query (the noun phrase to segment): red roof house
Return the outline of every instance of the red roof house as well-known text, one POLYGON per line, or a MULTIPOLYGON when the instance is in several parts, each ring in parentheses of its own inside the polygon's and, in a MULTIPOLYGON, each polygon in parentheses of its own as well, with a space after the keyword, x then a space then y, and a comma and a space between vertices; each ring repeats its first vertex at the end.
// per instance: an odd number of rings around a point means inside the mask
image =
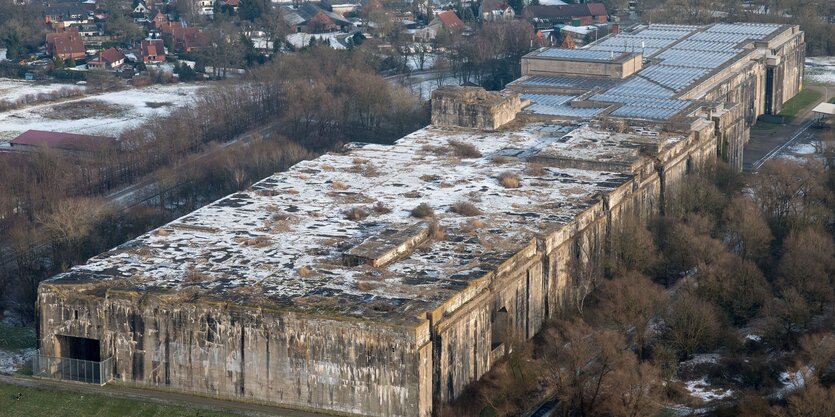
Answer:
POLYGON ((465 26, 464 22, 451 10, 447 10, 436 15, 434 19, 430 22, 429 26, 441 26, 445 29, 449 31, 454 30, 462 30, 465 26))
POLYGON ((13 150, 16 148, 22 150, 33 149, 41 146, 68 151, 89 151, 113 144, 115 139, 109 137, 73 134, 69 133, 34 130, 28 130, 15 138, 9 143, 13 150))
POLYGON ((162 39, 146 39, 141 42, 140 49, 140 54, 144 63, 157 63, 164 62, 166 58, 164 43, 162 39))
POLYGON ((60 33, 50 33, 46 35, 47 51, 54 57, 59 57, 62 59, 77 59, 85 57, 85 49, 82 37, 77 28, 72 28, 60 33))
POLYGON ((122 52, 115 48, 111 48, 98 52, 100 53, 92 60, 87 62, 88 68, 99 69, 112 69, 117 68, 123 64, 124 64, 125 56, 122 52))

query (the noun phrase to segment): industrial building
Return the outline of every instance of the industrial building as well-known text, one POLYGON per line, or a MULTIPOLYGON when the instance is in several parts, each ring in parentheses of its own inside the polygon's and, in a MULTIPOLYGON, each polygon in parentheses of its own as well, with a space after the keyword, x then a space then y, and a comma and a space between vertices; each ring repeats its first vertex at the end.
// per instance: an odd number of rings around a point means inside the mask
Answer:
POLYGON ((344 415, 428 417, 436 405, 455 399, 519 344, 535 335, 547 320, 580 303, 600 273, 609 235, 627 217, 649 218, 674 200, 682 179, 721 158, 741 168, 743 146, 758 115, 780 112, 782 104, 799 91, 803 83, 804 37, 797 26, 762 24, 717 24, 705 27, 652 25, 608 37, 582 50, 541 49, 522 58, 523 77, 501 92, 445 86, 432 94, 432 124, 388 146, 360 144, 301 163, 120 246, 42 284, 39 291, 39 345, 34 374, 45 377, 119 383, 344 415))

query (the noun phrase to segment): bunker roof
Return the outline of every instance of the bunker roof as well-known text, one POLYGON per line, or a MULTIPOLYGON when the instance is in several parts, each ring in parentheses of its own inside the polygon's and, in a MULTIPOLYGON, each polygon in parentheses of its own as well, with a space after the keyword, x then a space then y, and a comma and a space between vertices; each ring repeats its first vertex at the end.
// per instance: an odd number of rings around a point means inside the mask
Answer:
POLYGON ((582 74, 575 76, 528 76, 516 81, 510 85, 543 90, 534 95, 524 95, 534 104, 526 110, 536 114, 589 119, 602 114, 623 118, 661 121, 685 114, 695 105, 695 100, 682 98, 703 82, 754 51, 754 43, 767 41, 792 28, 786 25, 758 23, 735 23, 704 26, 653 24, 641 27, 631 32, 612 35, 598 41, 583 49, 542 48, 529 54, 528 57, 596 61, 615 61, 635 53, 645 54, 644 68, 623 80, 590 79, 582 74), (590 102, 594 105, 576 106, 577 102, 590 102))
POLYGON ((403 138, 393 145, 355 144, 345 153, 329 153, 262 180, 249 189, 224 198, 101 255, 53 279, 52 284, 91 282, 109 289, 174 294, 186 300, 213 300, 248 306, 294 310, 346 318, 367 319, 412 325, 470 286, 486 285, 493 271, 517 253, 536 244, 536 238, 563 227, 607 192, 632 179, 632 173, 535 166, 526 161, 544 152, 549 155, 561 152, 582 159, 635 158, 635 141, 673 142, 678 139, 654 132, 615 134, 587 126, 537 123, 498 132, 483 132, 427 127, 403 138), (505 188, 497 178, 508 171, 519 180, 519 188, 505 188), (411 212, 423 202, 434 211, 434 217, 416 218, 411 212), (459 215, 451 209, 458 202, 471 203, 477 210, 459 215), (477 150, 458 157, 454 148, 468 144, 477 150))

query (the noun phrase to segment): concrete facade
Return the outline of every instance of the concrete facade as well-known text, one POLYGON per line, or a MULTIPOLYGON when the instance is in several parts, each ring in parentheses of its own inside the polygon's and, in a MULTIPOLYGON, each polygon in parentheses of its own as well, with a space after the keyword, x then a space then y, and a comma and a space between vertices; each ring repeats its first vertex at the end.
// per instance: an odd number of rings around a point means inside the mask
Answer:
MULTIPOLYGON (((756 117, 799 90, 802 79, 802 33, 793 28, 774 25, 763 47, 740 52, 733 61, 700 76, 676 94, 675 113, 662 119, 617 116, 634 103, 600 90, 615 90, 643 75, 599 82, 581 73, 574 79, 548 78, 543 85, 529 76, 499 94, 471 88, 441 88, 433 94, 431 125, 388 146, 366 145, 304 162, 97 257, 42 284, 39 290, 39 342, 42 356, 95 360, 112 358, 114 379, 119 383, 345 415, 429 417, 435 406, 453 400, 523 342, 537 335, 547 320, 581 304, 602 272, 610 235, 628 218, 647 219, 666 210, 677 197, 682 180, 723 158, 740 166, 742 150, 756 117), (766 94, 766 72, 779 72, 780 94, 766 94), (433 218, 416 218, 413 209, 422 201, 435 209, 433 218), (463 200, 479 207, 479 214, 461 215, 453 208, 463 200), (451 150, 453 143, 466 143, 478 152, 459 157, 451 150), (352 221, 343 214, 350 208, 365 210, 367 218, 352 221), (496 179, 510 172, 519 184, 506 186, 496 179), (781 58, 769 61, 763 51, 781 58)), ((41 369, 36 374, 50 377, 57 369, 41 369)))

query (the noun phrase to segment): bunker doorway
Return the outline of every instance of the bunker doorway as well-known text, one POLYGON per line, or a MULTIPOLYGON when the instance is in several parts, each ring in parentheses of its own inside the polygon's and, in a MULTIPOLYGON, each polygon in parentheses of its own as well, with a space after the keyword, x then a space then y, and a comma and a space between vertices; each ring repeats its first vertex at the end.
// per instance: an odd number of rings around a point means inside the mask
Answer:
POLYGON ((55 356, 44 355, 40 350, 33 358, 33 376, 64 380, 68 380, 99 384, 103 385, 113 379, 113 357, 101 360, 101 344, 99 340, 71 336, 55 335, 55 356))
POLYGON ((97 362, 101 362, 100 341, 95 339, 59 335, 56 336, 58 344, 58 355, 62 358, 74 359, 97 362))

